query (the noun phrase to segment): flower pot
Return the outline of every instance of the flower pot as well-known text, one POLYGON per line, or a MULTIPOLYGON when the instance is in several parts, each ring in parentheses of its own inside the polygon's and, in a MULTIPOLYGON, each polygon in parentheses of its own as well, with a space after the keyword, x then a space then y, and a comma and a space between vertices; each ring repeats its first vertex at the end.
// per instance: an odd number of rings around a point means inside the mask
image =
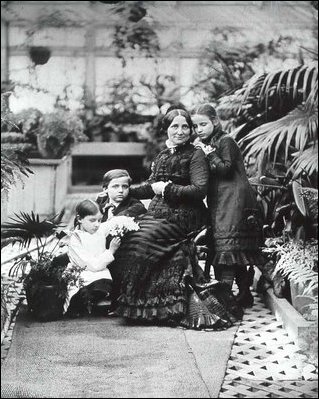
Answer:
POLYGON ((55 150, 49 148, 51 147, 47 146, 47 139, 41 136, 42 135, 37 135, 36 137, 37 143, 37 147, 40 154, 42 158, 47 159, 54 159, 59 158, 58 155, 55 150))
POLYGON ((50 285, 44 284, 40 282, 36 282, 31 284, 26 287, 26 296, 28 308, 29 311, 36 320, 43 321, 52 321, 57 320, 61 318, 63 314, 63 307, 65 294, 64 290, 61 290, 61 287, 57 285, 50 285))

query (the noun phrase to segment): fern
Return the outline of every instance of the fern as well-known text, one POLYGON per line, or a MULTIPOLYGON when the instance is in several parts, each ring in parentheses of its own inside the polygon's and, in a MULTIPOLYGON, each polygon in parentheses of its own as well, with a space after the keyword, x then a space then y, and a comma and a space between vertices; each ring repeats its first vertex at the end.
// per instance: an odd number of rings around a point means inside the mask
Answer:
POLYGON ((317 293, 315 298, 318 298, 318 273, 314 267, 315 263, 318 262, 318 254, 317 241, 311 241, 305 244, 301 241, 296 240, 287 242, 281 245, 277 244, 274 251, 278 254, 279 259, 273 272, 273 276, 279 273, 281 274, 289 280, 305 286, 303 293, 303 295, 317 293))

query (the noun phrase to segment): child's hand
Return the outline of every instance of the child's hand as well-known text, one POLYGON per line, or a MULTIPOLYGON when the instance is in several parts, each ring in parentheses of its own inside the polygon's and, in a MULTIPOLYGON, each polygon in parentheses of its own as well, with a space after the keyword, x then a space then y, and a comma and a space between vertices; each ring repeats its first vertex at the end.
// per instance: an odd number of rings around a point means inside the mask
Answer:
POLYGON ((114 237, 111 241, 109 247, 110 252, 113 254, 115 253, 120 246, 121 242, 121 241, 120 237, 114 237))

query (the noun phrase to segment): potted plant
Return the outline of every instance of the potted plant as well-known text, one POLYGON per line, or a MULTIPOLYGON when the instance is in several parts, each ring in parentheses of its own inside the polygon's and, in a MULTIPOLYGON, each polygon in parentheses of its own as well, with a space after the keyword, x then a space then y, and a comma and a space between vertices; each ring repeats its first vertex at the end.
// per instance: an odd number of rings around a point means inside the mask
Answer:
POLYGON ((68 286, 74 284, 78 280, 81 269, 75 267, 65 272, 67 262, 63 256, 57 256, 59 245, 66 234, 63 230, 57 231, 62 228, 61 223, 62 214, 56 216, 52 218, 46 218, 41 221, 38 215, 32 212, 29 214, 22 212, 20 214, 16 214, 12 221, 2 225, 1 233, 2 239, 12 238, 13 243, 17 241, 20 243, 20 247, 29 250, 21 255, 14 263, 9 272, 9 276, 16 276, 21 278, 25 289, 28 309, 35 319, 42 321, 55 320, 63 316, 63 305, 66 298, 68 286), (29 251, 31 243, 35 245, 35 250, 29 251))
POLYGON ((36 130, 37 143, 39 152, 43 158, 49 158, 54 159, 61 158, 69 153, 73 145, 79 142, 83 142, 88 140, 88 138, 84 133, 84 125, 81 119, 75 114, 69 111, 66 111, 62 109, 58 109, 57 111, 50 113, 44 114, 40 117, 39 124, 36 130))

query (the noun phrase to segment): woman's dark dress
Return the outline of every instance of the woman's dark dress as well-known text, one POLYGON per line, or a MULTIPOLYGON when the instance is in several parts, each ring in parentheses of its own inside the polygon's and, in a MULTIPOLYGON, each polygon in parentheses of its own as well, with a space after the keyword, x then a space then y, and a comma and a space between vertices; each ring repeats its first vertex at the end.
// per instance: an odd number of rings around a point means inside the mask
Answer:
POLYGON ((131 188, 133 196, 141 199, 153 198, 146 214, 137 219, 141 230, 127 234, 115 256, 115 260, 112 265, 112 276, 115 281, 120 281, 120 295, 118 299, 117 313, 127 318, 152 321, 175 320, 181 321, 184 317, 184 326, 189 327, 226 327, 230 325, 232 317, 216 299, 212 301, 207 289, 197 295, 189 286, 188 282, 204 282, 202 272, 197 262, 195 247, 193 241, 195 234, 205 225, 207 218, 206 208, 203 201, 206 195, 209 170, 203 152, 195 148, 188 143, 173 150, 166 149, 161 152, 154 161, 151 175, 147 182, 139 186, 131 188), (158 181, 169 182, 164 191, 163 195, 154 195, 151 184, 158 181), (201 305, 199 310, 190 317, 190 312, 195 310, 190 307, 190 299, 201 305), (205 302, 213 311, 216 307, 218 313, 211 313, 205 306, 205 302), (204 301, 200 301, 199 297, 203 292, 206 296, 204 301))
POLYGON ((211 229, 211 240, 210 245, 213 251, 212 264, 217 265, 260 265, 263 261, 260 251, 262 243, 262 216, 256 197, 247 177, 241 152, 236 142, 229 136, 221 131, 204 144, 211 144, 215 151, 207 155, 210 171, 209 185, 207 198, 207 202, 210 213, 211 229))

